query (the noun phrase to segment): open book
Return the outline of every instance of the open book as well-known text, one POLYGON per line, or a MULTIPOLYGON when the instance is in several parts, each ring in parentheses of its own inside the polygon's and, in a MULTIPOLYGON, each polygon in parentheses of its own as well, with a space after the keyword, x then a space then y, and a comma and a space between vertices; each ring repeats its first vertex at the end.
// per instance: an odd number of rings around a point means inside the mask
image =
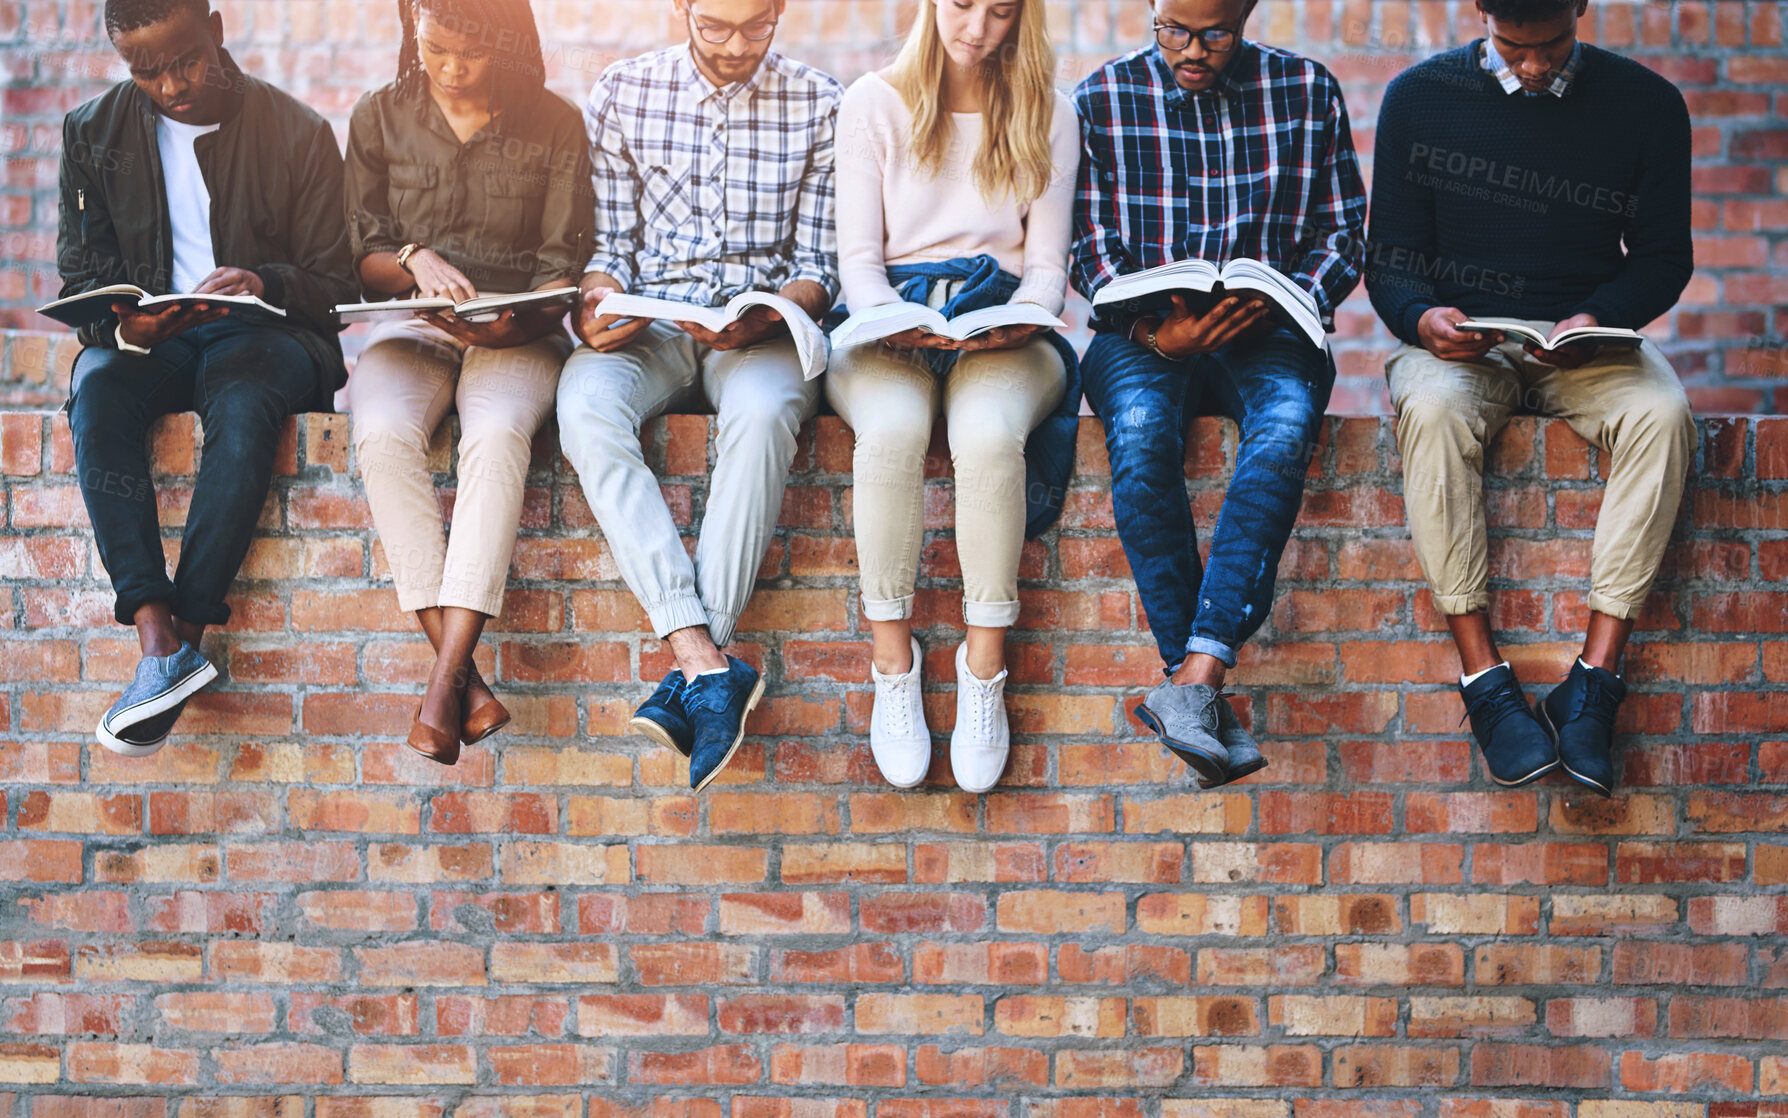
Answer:
POLYGON ((237 308, 250 308, 280 317, 286 317, 286 311, 251 295, 190 294, 153 295, 142 288, 129 284, 115 284, 54 301, 38 309, 39 313, 71 327, 78 328, 106 321, 114 317, 112 307, 116 303, 125 303, 145 312, 158 312, 170 306, 204 305, 237 308))
POLYGON ((1028 303, 1009 303, 963 314, 948 320, 937 310, 916 303, 900 302, 873 307, 853 314, 831 333, 833 347, 842 348, 873 343, 914 328, 959 341, 1005 326, 1032 325, 1065 330, 1066 324, 1040 306, 1028 303))
POLYGON ((1092 301, 1095 307, 1145 300, 1167 293, 1185 291, 1221 296, 1241 292, 1265 297, 1288 323, 1304 333, 1319 349, 1325 345, 1326 333, 1318 307, 1309 291, 1271 267, 1255 259, 1241 258, 1220 266, 1205 260, 1184 260, 1120 277, 1106 285, 1092 301))
POLYGON ((1579 327, 1558 332, 1549 337, 1525 325, 1484 322, 1469 320, 1456 324, 1456 329, 1479 332, 1499 332, 1544 350, 1553 350, 1563 345, 1582 342, 1603 345, 1634 347, 1641 345, 1645 339, 1639 332, 1618 327, 1579 327))
POLYGON ((457 303, 445 297, 427 298, 420 297, 340 305, 334 308, 344 323, 382 321, 428 313, 448 313, 469 322, 477 323, 495 321, 504 310, 527 308, 568 310, 577 303, 579 288, 572 286, 506 295, 487 295, 457 303))
POLYGON ((765 292, 745 292, 718 308, 683 302, 622 293, 607 296, 599 306, 601 314, 633 318, 691 322, 713 332, 719 332, 757 306, 767 307, 780 314, 795 342, 806 380, 814 380, 825 371, 831 351, 825 335, 811 317, 795 303, 779 295, 765 292))

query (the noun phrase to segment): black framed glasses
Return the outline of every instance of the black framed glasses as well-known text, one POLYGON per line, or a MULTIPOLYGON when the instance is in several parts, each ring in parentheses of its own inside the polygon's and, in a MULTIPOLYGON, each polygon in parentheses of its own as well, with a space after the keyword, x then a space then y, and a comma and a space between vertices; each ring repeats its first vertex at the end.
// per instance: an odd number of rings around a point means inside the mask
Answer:
POLYGON ((1157 42, 1168 50, 1185 51, 1195 39, 1201 40, 1206 51, 1215 54, 1226 53, 1234 49, 1239 40, 1238 31, 1225 28, 1210 28, 1198 31, 1167 24, 1155 24, 1154 29, 1157 42))
POLYGON ((776 32, 778 23, 776 19, 759 20, 740 25, 702 21, 691 15, 695 31, 707 43, 718 46, 730 42, 735 35, 742 35, 749 42, 762 42, 771 38, 776 32))

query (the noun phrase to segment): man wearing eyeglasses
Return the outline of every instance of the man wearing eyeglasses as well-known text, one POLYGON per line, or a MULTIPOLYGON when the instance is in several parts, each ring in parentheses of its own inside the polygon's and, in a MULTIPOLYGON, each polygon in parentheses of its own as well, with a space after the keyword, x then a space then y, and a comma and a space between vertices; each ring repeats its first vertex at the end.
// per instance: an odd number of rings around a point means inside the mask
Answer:
MULTIPOLYGON (((1306 474, 1335 375, 1329 354, 1273 315, 1259 298, 1229 295, 1204 304, 1176 293, 1158 307, 1102 309, 1082 369, 1088 399, 1105 424, 1116 524, 1168 676, 1138 708, 1138 716, 1194 771, 1201 787, 1215 787, 1266 767, 1258 746, 1238 721, 1221 691, 1240 649, 1271 612, 1277 567, 1299 510, 1306 474), (1202 566, 1183 477, 1189 421, 1200 415, 1227 415, 1241 427, 1234 474, 1202 566)), ((1340 87, 1320 64, 1243 37, 1255 0, 1151 0, 1156 44, 1110 62, 1082 83, 1075 95, 1084 133, 1072 276, 1089 300, 1116 277, 1187 259, 1262 261, 1307 291, 1330 330, 1335 309, 1360 280, 1366 201, 1340 87)))
POLYGON ((753 667, 722 653, 749 598, 777 520, 800 425, 815 412, 820 385, 805 380, 794 342, 779 319, 760 309, 717 334, 694 325, 604 315, 603 299, 619 291, 716 307, 745 291, 777 291, 818 320, 838 295, 833 182, 836 115, 844 88, 830 76, 779 55, 771 46, 787 0, 672 0, 688 31, 688 43, 616 64, 596 81, 585 112, 593 150, 597 227, 574 328, 584 343, 565 366, 557 398, 561 440, 620 572, 675 657, 676 667, 637 713, 632 728, 690 758, 691 786, 701 790, 733 757, 764 686, 753 667), (641 448, 640 424, 672 407, 709 406, 718 414, 717 456, 693 559, 641 448))

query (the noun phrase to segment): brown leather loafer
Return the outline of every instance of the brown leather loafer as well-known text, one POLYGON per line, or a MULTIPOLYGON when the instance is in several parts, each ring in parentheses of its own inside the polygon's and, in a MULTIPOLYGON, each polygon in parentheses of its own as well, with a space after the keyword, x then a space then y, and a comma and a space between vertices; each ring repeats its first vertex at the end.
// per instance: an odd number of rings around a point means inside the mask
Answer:
POLYGON ((460 755, 461 743, 458 735, 445 733, 421 720, 421 708, 419 704, 417 716, 406 741, 408 747, 442 765, 451 766, 457 763, 460 755))
POLYGON ((466 745, 473 745, 491 736, 511 723, 512 715, 500 701, 493 699, 466 717, 461 730, 460 740, 466 745))

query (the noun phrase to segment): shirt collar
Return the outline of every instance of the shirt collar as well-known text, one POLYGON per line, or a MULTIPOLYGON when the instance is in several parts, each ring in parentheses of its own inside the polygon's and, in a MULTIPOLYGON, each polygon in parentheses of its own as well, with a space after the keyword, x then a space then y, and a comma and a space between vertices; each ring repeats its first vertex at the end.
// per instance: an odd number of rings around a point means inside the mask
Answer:
POLYGON ((1582 40, 1577 41, 1569 58, 1547 90, 1529 93, 1523 89, 1518 78, 1496 50, 1492 40, 1486 37, 1482 42, 1480 61, 1481 68, 1492 75, 1507 94, 1523 93, 1536 97, 1548 94, 1560 98, 1566 97, 1571 90, 1584 53, 1582 40))
POLYGON ((766 71, 774 65, 778 57, 774 50, 769 51, 752 76, 744 81, 721 87, 710 81, 695 62, 692 45, 685 43, 677 51, 674 57, 675 76, 681 85, 694 93, 698 105, 716 97, 723 101, 729 101, 741 94, 755 95, 759 89, 766 71))
POLYGON ((1243 38, 1235 49, 1234 56, 1220 73, 1216 82, 1210 89, 1203 91, 1188 91, 1179 86, 1159 47, 1149 50, 1148 54, 1151 70, 1163 87, 1167 102, 1171 106, 1190 110, 1199 103, 1199 99, 1212 96, 1233 97, 1241 92, 1246 79, 1256 67, 1258 52, 1250 41, 1243 38))

